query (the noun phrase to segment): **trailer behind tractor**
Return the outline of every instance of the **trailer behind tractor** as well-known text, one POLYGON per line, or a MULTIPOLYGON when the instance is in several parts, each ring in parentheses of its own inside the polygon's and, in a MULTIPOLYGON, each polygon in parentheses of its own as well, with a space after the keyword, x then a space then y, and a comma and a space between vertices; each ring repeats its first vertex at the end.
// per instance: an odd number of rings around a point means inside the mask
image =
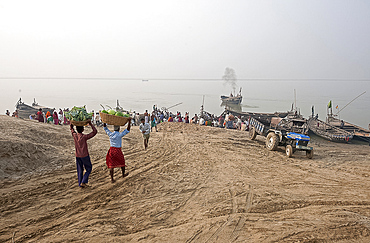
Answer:
POLYGON ((284 146, 287 157, 292 157, 293 153, 298 150, 306 151, 306 156, 311 160, 313 156, 313 148, 308 145, 310 137, 301 133, 306 133, 306 125, 304 121, 297 119, 285 119, 277 117, 273 117, 269 119, 258 119, 252 116, 249 121, 250 126, 249 131, 250 137, 253 141, 257 135, 260 135, 266 137, 266 148, 271 151, 276 150, 278 146, 284 146))

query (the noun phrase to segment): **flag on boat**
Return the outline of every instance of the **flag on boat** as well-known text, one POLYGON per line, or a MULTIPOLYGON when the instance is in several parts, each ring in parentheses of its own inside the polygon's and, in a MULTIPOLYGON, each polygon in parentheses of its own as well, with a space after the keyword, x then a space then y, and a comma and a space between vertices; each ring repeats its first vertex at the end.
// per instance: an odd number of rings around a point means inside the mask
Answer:
POLYGON ((328 104, 328 108, 332 108, 332 101, 330 100, 328 104))

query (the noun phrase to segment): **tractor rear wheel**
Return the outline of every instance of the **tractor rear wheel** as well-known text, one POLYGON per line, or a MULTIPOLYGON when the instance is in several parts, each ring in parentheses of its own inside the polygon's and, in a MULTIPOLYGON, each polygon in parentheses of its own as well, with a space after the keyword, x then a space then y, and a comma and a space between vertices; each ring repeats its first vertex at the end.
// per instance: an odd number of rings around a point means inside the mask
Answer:
POLYGON ((287 145, 286 148, 286 150, 285 151, 288 158, 291 158, 293 153, 293 147, 291 145, 287 145))
POLYGON ((278 146, 279 141, 277 136, 274 132, 270 132, 267 136, 266 141, 266 148, 271 151, 277 150, 276 149, 278 146))
POLYGON ((253 125, 251 128, 250 126, 249 135, 251 140, 254 140, 255 139, 257 135, 256 129, 253 125))
POLYGON ((307 158, 312 159, 313 158, 313 154, 314 154, 313 150, 307 150, 306 153, 307 158))

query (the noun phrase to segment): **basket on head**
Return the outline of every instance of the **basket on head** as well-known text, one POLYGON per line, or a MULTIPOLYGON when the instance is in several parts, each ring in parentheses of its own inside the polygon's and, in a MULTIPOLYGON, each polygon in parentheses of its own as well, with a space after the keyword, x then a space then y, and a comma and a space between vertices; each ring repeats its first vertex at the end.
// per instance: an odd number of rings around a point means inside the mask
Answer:
POLYGON ((102 122, 111 125, 120 126, 124 126, 125 124, 131 120, 131 118, 129 117, 124 117, 112 115, 100 112, 100 115, 102 122))
POLYGON ((70 123, 75 126, 85 126, 92 120, 88 119, 90 120, 80 121, 76 121, 70 120, 70 123))

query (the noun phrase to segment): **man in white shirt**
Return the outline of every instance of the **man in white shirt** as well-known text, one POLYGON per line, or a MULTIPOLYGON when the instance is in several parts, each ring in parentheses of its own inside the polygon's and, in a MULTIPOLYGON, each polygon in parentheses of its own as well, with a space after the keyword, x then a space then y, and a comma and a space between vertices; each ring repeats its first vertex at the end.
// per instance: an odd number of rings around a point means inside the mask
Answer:
POLYGON ((145 150, 147 149, 149 141, 150 136, 150 132, 151 128, 149 123, 146 123, 144 118, 142 118, 141 121, 141 123, 139 127, 139 130, 142 132, 144 140, 144 146, 145 150))

